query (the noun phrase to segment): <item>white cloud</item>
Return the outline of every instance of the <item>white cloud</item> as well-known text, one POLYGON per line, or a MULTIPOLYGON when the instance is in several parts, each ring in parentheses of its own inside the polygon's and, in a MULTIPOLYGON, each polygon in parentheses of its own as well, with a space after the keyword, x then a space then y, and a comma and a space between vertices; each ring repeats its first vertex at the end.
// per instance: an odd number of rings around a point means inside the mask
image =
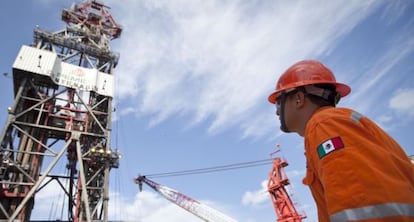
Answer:
MULTIPOLYGON (((132 196, 124 196, 114 192, 110 192, 109 211, 109 220, 138 221, 153 222, 166 221, 167 217, 169 222, 180 222, 184 221, 193 222, 197 222, 201 221, 199 218, 189 212, 170 202, 155 192, 144 190, 139 193, 137 188, 137 193, 132 196)), ((35 207, 32 213, 31 220, 42 220, 67 219, 67 198, 58 184, 54 181, 52 181, 39 192, 36 194, 35 207)), ((224 213, 224 211, 218 210, 229 208, 223 204, 207 200, 199 201, 224 213)))
POLYGON ((388 122, 392 121, 392 116, 390 115, 385 114, 383 115, 382 115, 378 117, 378 121, 380 124, 383 123, 390 123, 388 122))
POLYGON ((401 89, 396 92, 394 96, 390 99, 389 103, 389 107, 395 111, 399 114, 401 114, 411 118, 414 117, 414 88, 410 88, 412 89, 401 89))
MULTIPOLYGON (((118 220, 120 219, 130 221, 137 221, 154 222, 165 221, 168 217, 168 221, 175 222, 187 221, 192 222, 200 221, 200 218, 185 210, 177 205, 170 202, 159 194, 151 191, 145 190, 136 194, 133 200, 128 199, 116 193, 111 193, 111 201, 109 205, 111 219, 118 220)), ((218 211, 224 213, 221 209, 229 208, 222 204, 207 200, 197 200, 199 201, 208 207, 213 208, 218 211)))
MULTIPOLYGON (((35 197, 35 203, 34 208, 32 212, 31 219, 34 220, 44 220, 67 219, 67 202, 68 200, 62 189, 54 179, 48 185, 43 188, 37 193, 35 197)), ((64 187, 66 185, 63 183, 64 187)))
POLYGON ((363 113, 372 108, 373 104, 377 103, 383 99, 383 95, 387 93, 397 85, 399 80, 404 77, 396 78, 391 71, 395 68, 414 51, 414 41, 411 33, 406 33, 393 36, 388 42, 388 46, 382 54, 370 67, 366 72, 361 73, 356 82, 353 92, 350 97, 358 101, 364 100, 364 103, 358 102, 357 109, 363 113))
POLYGON ((393 116, 390 114, 384 114, 382 115, 381 115, 377 118, 375 120, 378 124, 383 130, 388 131, 392 130, 395 126, 395 124, 393 124, 393 116))
POLYGON ((267 180, 263 181, 262 181, 260 189, 255 191, 249 191, 245 192, 242 198, 242 204, 248 206, 258 206, 265 202, 269 201, 269 194, 267 190, 267 180))
POLYGON ((306 172, 304 171, 306 170, 291 170, 286 173, 286 174, 290 176, 289 177, 290 179, 295 178, 297 177, 302 178, 304 177, 306 172))
POLYGON ((201 221, 197 217, 174 204, 171 203, 162 197, 158 193, 143 190, 143 191, 138 193, 134 196, 133 200, 129 199, 129 200, 116 194, 111 193, 111 200, 109 206, 111 218, 112 219, 116 220, 137 221, 154 222, 165 221, 167 217, 169 221, 175 222, 188 221, 192 221, 197 222, 201 221))
POLYGON ((337 40, 350 31, 362 19, 375 9, 376 1, 351 1, 344 5, 340 2, 330 2, 280 1, 256 2, 234 1, 125 1, 121 3, 113 2, 119 8, 125 6, 118 21, 125 29, 119 44, 121 55, 120 64, 116 71, 119 93, 123 100, 134 104, 139 115, 148 115, 152 118, 150 124, 154 125, 178 114, 190 116, 189 125, 212 120, 208 132, 213 133, 234 126, 239 126, 245 136, 259 136, 276 132, 278 123, 268 123, 263 127, 263 119, 272 119, 267 110, 260 107, 267 106, 266 97, 271 91, 279 74, 292 63, 302 58, 313 57, 329 52, 335 45, 337 40))
POLYGON ((132 107, 121 108, 119 109, 116 107, 115 106, 116 110, 117 111, 113 112, 112 117, 112 121, 116 121, 124 116, 125 116, 132 113, 136 113, 136 108, 132 107))

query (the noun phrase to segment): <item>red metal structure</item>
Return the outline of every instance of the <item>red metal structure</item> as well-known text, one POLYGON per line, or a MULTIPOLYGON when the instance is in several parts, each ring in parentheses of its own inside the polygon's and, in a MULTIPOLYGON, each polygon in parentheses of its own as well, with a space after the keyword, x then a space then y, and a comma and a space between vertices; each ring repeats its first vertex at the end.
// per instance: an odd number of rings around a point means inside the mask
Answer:
POLYGON ((118 168, 120 155, 116 150, 112 150, 110 146, 112 105, 114 77, 113 72, 120 56, 109 49, 109 41, 119 37, 122 29, 107 11, 107 7, 95 1, 86 1, 75 5, 70 9, 63 9, 62 20, 68 24, 63 30, 51 32, 35 28, 34 33, 34 42, 29 46, 22 46, 13 65, 14 103, 8 110, 9 114, 0 137, 0 221, 29 221, 35 202, 35 194, 55 180, 67 198, 67 213, 68 221, 108 221, 109 173, 112 168, 118 168), (66 168, 64 172, 53 171, 61 161, 66 168))
POLYGON ((272 169, 269 174, 268 187, 268 191, 271 197, 272 202, 277 216, 277 221, 282 222, 298 222, 303 221, 301 220, 307 217, 298 213, 293 202, 290 197, 285 187, 290 184, 289 180, 283 169, 285 167, 289 164, 280 158, 274 158, 272 169))

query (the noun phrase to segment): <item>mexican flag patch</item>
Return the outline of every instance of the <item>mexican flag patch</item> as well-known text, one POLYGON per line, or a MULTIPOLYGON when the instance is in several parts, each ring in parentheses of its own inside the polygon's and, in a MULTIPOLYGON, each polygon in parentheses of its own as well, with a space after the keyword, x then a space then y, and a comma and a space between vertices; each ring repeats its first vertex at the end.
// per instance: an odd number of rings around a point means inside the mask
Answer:
POLYGON ((344 148, 344 144, 341 138, 339 137, 334 137, 324 142, 317 147, 317 151, 320 159, 332 152, 339 149, 344 148))

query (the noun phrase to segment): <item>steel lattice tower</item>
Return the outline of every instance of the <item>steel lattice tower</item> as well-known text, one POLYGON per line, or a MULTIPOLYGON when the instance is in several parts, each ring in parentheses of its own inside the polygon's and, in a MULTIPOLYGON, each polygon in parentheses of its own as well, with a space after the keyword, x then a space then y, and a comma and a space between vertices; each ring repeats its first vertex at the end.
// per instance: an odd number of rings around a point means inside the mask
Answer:
POLYGON ((110 50, 109 42, 119 37, 122 30, 107 11, 108 7, 95 1, 85 1, 62 11, 62 19, 67 25, 65 29, 55 32, 50 32, 35 28, 34 33, 34 43, 30 46, 22 46, 13 65, 14 102, 8 110, 9 114, 0 138, 0 221, 29 221, 35 202, 35 194, 55 180, 67 196, 68 221, 108 221, 109 175, 111 168, 118 168, 120 153, 110 148, 112 100, 114 92, 114 81, 113 72, 120 56, 110 50), (56 165, 66 160, 66 174, 53 175, 52 171, 56 165))
POLYGON ((277 216, 277 222, 300 222, 307 216, 301 214, 297 211, 295 206, 286 189, 286 188, 290 183, 288 178, 283 168, 289 164, 287 162, 278 157, 274 158, 271 172, 269 174, 269 178, 267 186, 275 212, 277 216))

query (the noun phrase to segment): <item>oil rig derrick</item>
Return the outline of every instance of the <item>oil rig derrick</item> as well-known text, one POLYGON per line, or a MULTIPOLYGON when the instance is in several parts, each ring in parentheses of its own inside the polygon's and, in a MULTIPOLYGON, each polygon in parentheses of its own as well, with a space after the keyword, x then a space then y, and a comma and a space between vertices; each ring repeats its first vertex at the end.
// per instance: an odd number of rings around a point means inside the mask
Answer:
POLYGON ((55 33, 35 28, 33 45, 22 45, 13 65, 14 102, 8 109, 8 117, 0 136, 0 221, 29 221, 35 204, 35 195, 55 180, 66 197, 67 221, 108 221, 109 172, 113 168, 118 168, 120 155, 118 151, 110 148, 112 100, 114 92, 114 79, 113 72, 118 62, 119 54, 112 52, 109 46, 110 41, 121 36, 122 29, 114 20, 108 11, 108 7, 96 1, 85 1, 62 11, 62 19, 66 24, 66 28, 55 33), (65 172, 54 174, 56 166, 63 162, 66 167, 65 172))
POLYGON ((288 178, 283 168, 289 164, 285 161, 278 157, 275 157, 273 161, 272 169, 269 174, 268 187, 268 191, 270 195, 271 199, 277 218, 277 222, 301 222, 306 216, 298 212, 291 198, 288 193, 286 188, 290 183, 288 178))

